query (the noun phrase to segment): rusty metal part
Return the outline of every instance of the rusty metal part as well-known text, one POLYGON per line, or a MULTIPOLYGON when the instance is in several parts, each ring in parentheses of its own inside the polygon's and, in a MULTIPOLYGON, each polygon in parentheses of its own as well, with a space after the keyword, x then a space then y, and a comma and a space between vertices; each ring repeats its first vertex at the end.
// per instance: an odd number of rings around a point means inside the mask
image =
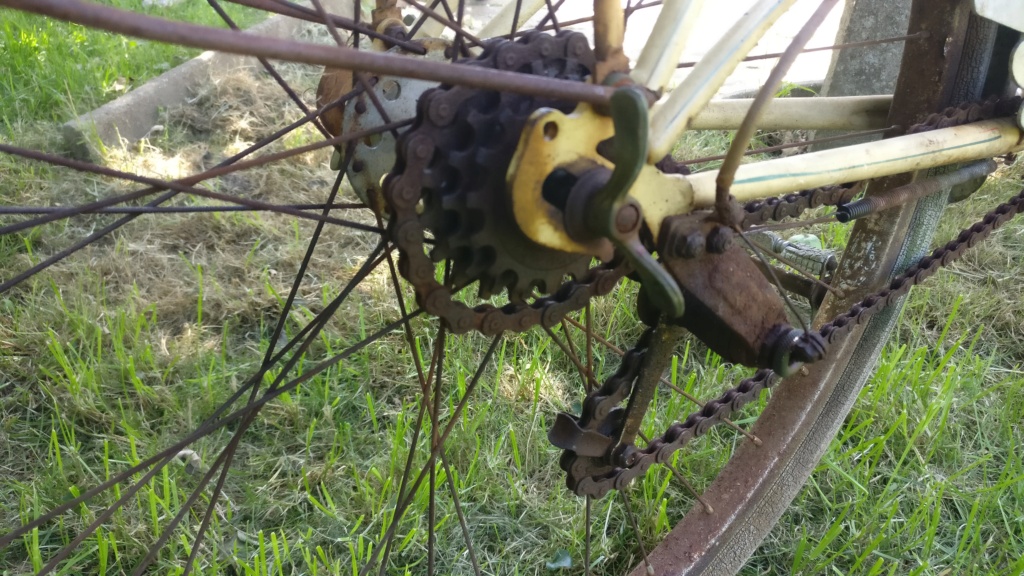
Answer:
MULTIPOLYGON (((416 124, 398 140, 396 168, 385 179, 384 193, 392 212, 388 233, 401 251, 400 272, 414 286, 418 303, 458 333, 475 330, 492 335, 506 330, 520 332, 538 324, 553 326, 568 312, 582 308, 591 297, 608 293, 628 270, 628 266, 616 260, 589 270, 590 257, 550 249, 533 242, 521 232, 510 214, 511 208, 505 188, 505 174, 528 115, 541 106, 570 110, 575 104, 551 98, 529 98, 506 92, 486 92, 459 86, 444 86, 426 92, 419 101, 416 124), (475 281, 483 297, 506 290, 512 303, 500 308, 485 303, 472 308, 453 299, 453 293, 475 281), (451 259, 451 278, 443 285, 436 280, 436 260, 451 259), (426 232, 433 235, 433 247, 427 255, 426 232), (547 295, 534 298, 535 290, 547 295)), ((540 74, 554 75, 580 82, 592 72, 593 58, 583 34, 563 32, 553 37, 539 32, 512 42, 498 40, 487 43, 480 56, 461 65, 467 68, 495 68, 500 71, 513 70, 525 77, 540 74)))
POLYGON ((781 84, 785 75, 807 43, 827 16, 838 0, 822 0, 819 6, 793 39, 760 89, 744 119, 735 134, 716 178, 715 211, 720 222, 730 227, 740 225, 742 215, 735 209, 735 203, 730 193, 737 171, 746 150, 757 129, 757 124, 767 104, 773 99, 781 84))
MULTIPOLYGON (((341 118, 341 133, 350 133, 386 123, 385 117, 402 119, 415 117, 417 103, 421 95, 437 85, 427 81, 387 76, 376 77, 371 88, 381 106, 369 106, 362 97, 351 106, 346 107, 341 118)), ((381 182, 394 166, 396 158, 396 136, 390 131, 354 142, 346 174, 353 189, 359 198, 377 214, 385 218, 389 217, 389 211, 384 201, 381 182)), ((450 44, 443 40, 427 39, 418 42, 428 50, 423 58, 438 61, 445 61, 450 44)), ((317 96, 327 101, 333 101, 334 95, 325 91, 317 96)), ((330 89, 335 90, 343 88, 343 83, 337 82, 330 89)), ((346 71, 336 70, 335 80, 346 71)), ((329 77, 326 73, 321 82, 321 88, 329 77)), ((396 47, 390 51, 402 50, 396 47)))
MULTIPOLYGON (((643 448, 630 453, 635 457, 627 466, 614 466, 601 459, 565 452, 561 460, 562 467, 569 473, 567 482, 571 490, 580 495, 601 497, 612 489, 622 489, 654 464, 668 462, 672 454, 758 397, 762 391, 773 386, 779 378, 772 370, 762 370, 705 405, 703 409, 668 427, 663 435, 653 439, 643 448)), ((959 259, 967 250, 986 238, 995 230, 1024 210, 1024 190, 999 206, 973 225, 892 280, 887 287, 863 298, 817 331, 817 337, 830 345, 838 343, 855 328, 909 292, 912 286, 919 284, 936 273, 941 268, 959 259)), ((638 346, 628 352, 619 371, 602 388, 608 387, 620 392, 618 396, 606 392, 604 397, 588 397, 584 404, 584 415, 591 404, 599 403, 603 414, 611 413, 624 397, 620 389, 627 387, 622 381, 637 376, 650 336, 648 331, 638 346), (605 398, 611 398, 612 405, 601 403, 605 398)), ((585 417, 580 417, 581 428, 599 431, 597 426, 582 426, 585 417)), ((590 438, 591 444, 600 445, 600 438, 590 438)), ((818 346, 815 341, 803 345, 818 346)))
MULTIPOLYGON (((305 6, 279 0, 226 0, 226 1, 264 11, 283 15, 317 24, 323 24, 324 20, 317 11, 305 6)), ((401 39, 396 39, 377 32, 373 28, 348 18, 337 15, 330 15, 329 21, 337 27, 348 31, 366 35, 371 38, 387 41, 403 47, 411 53, 416 54, 426 53, 414 43, 405 41, 401 39)))
POLYGON ((0 4, 27 12, 44 15, 111 32, 190 47, 354 70, 405 77, 570 101, 606 104, 614 89, 599 85, 481 67, 464 66, 335 46, 320 45, 273 38, 166 20, 115 8, 72 0, 0 0, 0 4))
POLYGON ((629 72, 629 60, 623 51, 625 28, 625 12, 620 0, 594 0, 594 27, 596 66, 595 83, 604 83, 609 76, 615 73, 625 74, 629 72))
POLYGON ((807 210, 824 206, 833 206, 849 202, 864 190, 865 183, 854 183, 808 190, 776 198, 772 198, 750 202, 744 206, 745 215, 741 227, 745 229, 764 224, 770 221, 778 221, 798 216, 807 210))
MULTIPOLYGON (((585 402, 583 416, 560 415, 559 440, 569 447, 585 436, 589 452, 581 453, 568 448, 559 462, 567 474, 567 486, 580 495, 601 496, 611 489, 621 489, 655 463, 667 462, 672 453, 713 426, 728 420, 728 416, 759 396, 762 391, 774 385, 780 376, 772 370, 763 370, 707 404, 702 409, 670 427, 666 434, 649 442, 643 452, 619 448, 620 453, 628 453, 633 461, 624 467, 622 462, 612 462, 608 456, 616 440, 613 434, 602 434, 598 430, 614 430, 622 411, 618 406, 624 398, 605 393, 609 399, 597 404, 607 421, 595 421, 593 405, 585 402)), ((837 347, 840 340, 858 325, 909 290, 909 282, 915 284, 932 274, 938 265, 947 264, 1009 217, 1011 212, 1024 210, 1024 191, 1009 203, 996 209, 982 221, 983 226, 975 225, 945 247, 937 260, 922 260, 918 265, 927 265, 923 272, 912 269, 890 284, 899 288, 899 294, 883 291, 856 301, 851 308, 817 332, 806 334, 787 334, 777 338, 777 342, 790 344, 777 358, 783 362, 787 353, 795 352, 797 356, 820 356, 829 348, 837 347)), ((863 182, 804 191, 800 193, 748 203, 744 208, 744 228, 798 216, 808 209, 845 203, 864 190, 863 182)), ((929 116, 925 122, 914 127, 916 131, 932 130, 954 117, 960 123, 991 118, 994 114, 1005 114, 1014 104, 994 104, 990 102, 963 106, 929 116)), ((687 234, 677 231, 671 246, 662 246, 663 250, 677 258, 694 258, 704 254, 706 235, 698 230, 687 234)), ((647 349, 646 339, 628 353, 629 359, 605 386, 616 390, 627 388, 638 375, 640 362, 647 349)), ((805 278, 793 276, 793 287, 810 293, 816 307, 821 305, 820 296, 805 278)))
POLYGON ((922 122, 913 125, 908 129, 908 133, 913 134, 939 129, 964 125, 970 123, 1002 117, 1012 116, 1020 109, 1023 99, 1019 96, 1004 98, 994 96, 979 103, 964 103, 958 106, 945 108, 945 110, 928 115, 922 122))
MULTIPOLYGON (((351 70, 332 68, 325 68, 318 84, 316 96, 317 106, 322 107, 348 93, 353 89, 353 74, 351 70)), ((326 111, 320 118, 325 128, 332 136, 337 137, 343 133, 343 126, 345 111, 348 107, 347 104, 326 111)))
MULTIPOLYGON (((897 257, 906 247, 888 231, 910 227, 913 210, 890 211, 858 224, 848 250, 854 254, 871 254, 869 259, 852 257, 840 267, 836 282, 857 281, 843 286, 847 296, 826 300, 824 312, 835 315, 841 306, 850 306, 817 333, 832 349, 831 361, 813 365, 808 376, 798 378, 784 390, 799 398, 814 399, 818 387, 814 377, 845 369, 855 348, 843 336, 857 330, 868 318, 896 301, 914 285, 957 258, 968 248, 1024 208, 1024 191, 992 212, 980 222, 900 275, 881 291, 869 294, 871 279, 888 277, 897 257)), ((956 33, 964 24, 969 11, 950 0, 942 0, 942 7, 934 7, 928 2, 915 2, 912 10, 911 33, 926 29, 936 42, 920 42, 909 48, 901 76, 890 120, 892 124, 908 126, 919 111, 940 108, 951 88, 938 80, 955 77, 961 46, 942 46, 947 37, 963 37, 956 33), (918 89, 922 85, 946 86, 941 91, 926 91, 918 89), (946 52, 957 58, 935 57, 946 52)), ((643 454, 630 468, 617 468, 605 473, 595 466, 590 467, 591 476, 578 475, 582 468, 573 468, 573 454, 563 454, 563 467, 570 471, 567 484, 579 494, 599 496, 614 488, 622 488, 656 462, 664 462, 691 439, 704 433, 721 419, 757 397, 762 390, 773 385, 777 377, 772 371, 764 370, 707 404, 704 409, 671 426, 663 436, 653 439, 643 450, 643 454)), ((675 531, 655 553, 655 559, 679 565, 693 563, 678 557, 674 550, 681 546, 702 556, 720 539, 720 526, 707 524, 707 534, 675 531)), ((740 479, 742 465, 738 460, 714 487, 719 498, 740 510, 749 497, 747 489, 736 491, 734 483, 740 479)), ((779 208, 779 216, 787 216, 789 202, 752 203, 746 209, 751 225, 763 222, 779 208)), ((800 213, 820 192, 812 192, 804 198, 793 196, 795 212, 800 213)), ((777 408, 774 401, 768 406, 773 418, 780 418, 780 412, 793 411, 792 404, 777 408)), ((770 441, 779 450, 786 449, 790 437, 786 434, 770 441)), ((754 466, 774 474, 761 456, 756 456, 754 466)), ((774 459, 779 451, 757 453, 774 459)), ((744 450, 745 457, 752 458, 752 450, 744 450)), ((688 525, 703 526, 701 520, 688 525)), ((871 194, 881 187, 876 183, 871 194)), ((817 404, 809 409, 821 410, 817 404)))
POLYGON ((617 444, 612 450, 610 457, 618 465, 627 466, 631 464, 636 454, 635 442, 648 407, 654 397, 661 379, 662 369, 668 364, 683 333, 681 327, 666 323, 655 327, 650 339, 650 343, 642 361, 639 372, 623 416, 622 428, 617 435, 617 444))
POLYGON ((769 367, 774 365, 769 353, 781 331, 789 330, 784 304, 771 283, 752 262, 744 249, 731 241, 732 230, 706 219, 701 220, 688 216, 667 218, 662 242, 671 243, 678 237, 686 240, 695 233, 702 233, 706 239, 707 251, 703 254, 689 258, 673 256, 670 250, 660 250, 663 264, 683 291, 685 302, 685 314, 672 322, 685 327, 726 361, 750 366, 769 367))
POLYGON ((997 166, 994 160, 988 159, 969 164, 955 171, 911 183, 879 194, 837 207, 836 219, 843 223, 902 205, 970 181, 985 177, 995 171, 997 166))

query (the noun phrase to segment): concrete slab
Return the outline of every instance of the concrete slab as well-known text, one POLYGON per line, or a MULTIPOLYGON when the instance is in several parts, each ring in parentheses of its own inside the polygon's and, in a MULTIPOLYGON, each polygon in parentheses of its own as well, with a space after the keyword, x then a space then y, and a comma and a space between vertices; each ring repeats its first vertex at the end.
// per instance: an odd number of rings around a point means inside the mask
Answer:
MULTIPOLYGON (((119 146, 122 141, 131 143, 147 136, 158 122, 161 109, 183 103, 198 87, 215 79, 243 67, 258 65, 255 58, 208 51, 195 58, 147 82, 141 86, 106 104, 65 124, 61 128, 63 138, 72 156, 93 161, 99 161, 101 147, 119 146)), ((288 17, 274 16, 246 31, 259 35, 284 38, 293 36, 305 22, 288 17)), ((346 14, 351 12, 351 0, 329 0, 324 3, 333 13, 346 14)))

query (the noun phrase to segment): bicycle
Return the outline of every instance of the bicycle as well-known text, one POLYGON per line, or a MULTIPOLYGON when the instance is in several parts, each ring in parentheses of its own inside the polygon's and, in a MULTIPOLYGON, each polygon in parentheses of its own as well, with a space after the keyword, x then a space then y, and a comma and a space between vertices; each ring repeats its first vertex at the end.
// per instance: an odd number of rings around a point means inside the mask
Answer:
MULTIPOLYGON (((945 200, 937 190, 991 173, 991 160, 1020 150, 1017 99, 982 100, 989 70, 1008 70, 1011 58, 974 71, 960 64, 992 53, 996 28, 973 16, 964 1, 915 2, 901 77, 892 98, 827 98, 769 103, 785 69, 835 2, 826 0, 781 59, 777 71, 753 101, 711 103, 724 79, 793 1, 761 1, 733 27, 679 86, 662 98, 699 3, 675 2, 665 7, 634 67, 621 51, 628 14, 658 4, 595 1, 593 50, 584 36, 561 29, 552 3, 515 1, 475 36, 462 29, 463 2, 453 11, 441 0, 426 8, 418 22, 406 22, 394 1, 378 0, 371 23, 327 14, 317 0, 310 9, 282 0, 232 0, 236 3, 325 24, 338 46, 327 47, 198 28, 71 0, 3 0, 1 5, 161 41, 327 66, 316 110, 306 109, 301 120, 198 175, 168 183, 4 145, 2 151, 84 172, 132 179, 147 189, 43 214, 0 228, 5 235, 142 198, 153 211, 183 193, 311 220, 316 227, 259 367, 196 430, 73 497, 1 537, 0 547, 27 536, 38 550, 38 532, 97 496, 112 504, 74 521, 89 526, 55 536, 62 548, 32 570, 46 574, 63 562, 96 566, 108 545, 79 546, 145 487, 158 520, 151 483, 161 474, 170 499, 167 464, 227 425, 236 428, 205 473, 136 563, 138 574, 170 546, 169 566, 183 572, 219 569, 221 547, 203 536, 231 521, 217 503, 244 431, 267 426, 259 412, 324 374, 340 379, 339 362, 357 358, 370 343, 399 341, 409 348, 415 407, 399 398, 394 427, 415 412, 413 428, 398 435, 417 449, 389 456, 406 464, 359 488, 398 492, 361 531, 363 518, 351 519, 341 540, 356 573, 378 571, 484 571, 469 536, 465 557, 436 547, 437 512, 468 535, 459 495, 459 454, 444 447, 456 435, 461 449, 472 451, 472 427, 462 419, 505 334, 540 326, 578 372, 585 394, 577 410, 550 414, 549 438, 562 452, 560 464, 571 490, 583 498, 587 529, 583 570, 589 573, 591 502, 615 489, 622 495, 624 520, 640 535, 627 486, 661 500, 680 448, 714 428, 774 387, 755 424, 690 512, 668 533, 642 539, 635 573, 730 573, 738 570, 782 514, 834 436, 892 328, 901 296, 1014 215, 1024 203, 1020 195, 928 258, 919 261, 945 200), (747 238, 747 228, 823 205, 840 207, 855 224, 840 266, 803 285, 819 309, 813 329, 787 299, 780 274, 747 238), (202 181, 277 159, 330 148, 338 176, 326 203, 315 207, 283 206, 199 187, 202 181), (327 223, 379 238, 350 280, 302 328, 288 324, 312 253, 327 223), (760 369, 734 388, 685 410, 686 397, 657 401, 658 384, 675 350, 683 326, 727 361, 760 369), (611 377, 596 378, 591 303, 607 296, 626 275, 640 280, 637 314, 648 327, 611 377), (756 127, 906 132, 879 142, 742 165, 738 161, 756 127), (348 301, 379 266, 390 282, 397 315, 337 352, 320 337, 343 308, 359 316, 361 302, 348 301), (691 174, 666 156, 685 129, 710 127, 739 131, 720 171, 691 174), (447 340, 473 331, 490 339, 474 369, 463 370, 447 355, 447 340), (308 123, 323 134, 323 141, 247 160, 261 147, 308 123), (868 196, 887 208, 864 220, 853 200, 864 180, 873 180, 868 196), (949 175, 914 185, 907 173, 966 164, 949 175), (418 34, 432 18, 456 32, 450 42, 418 34), (442 319, 424 350, 414 331, 425 316, 442 319), (337 204, 337 194, 346 175, 360 198, 359 207, 337 204), (511 32, 544 8, 540 23, 557 33, 511 32), (931 117, 949 108, 956 83, 971 96, 966 107, 931 117), (401 528, 411 508, 427 515, 426 529, 401 528), (309 368, 305 360, 322 345, 327 359, 309 368), (967 42, 968 30, 987 30, 986 42, 967 42), (568 336, 572 323, 586 336, 578 348, 568 336), (331 214, 355 208, 371 222, 331 214), (517 41, 483 41, 508 29, 517 41), (174 537, 195 527, 195 539, 178 544, 174 537), (463 377, 444 390, 446 369, 463 377), (449 505, 436 500, 445 489, 454 495, 449 505)), ((73 246, 0 284, 4 293, 77 249, 73 246)), ((321 512, 342 517, 326 489, 314 489, 321 512)), ((139 215, 130 214, 86 238, 93 242, 139 215)), ((509 554, 493 534, 489 546, 509 554)))

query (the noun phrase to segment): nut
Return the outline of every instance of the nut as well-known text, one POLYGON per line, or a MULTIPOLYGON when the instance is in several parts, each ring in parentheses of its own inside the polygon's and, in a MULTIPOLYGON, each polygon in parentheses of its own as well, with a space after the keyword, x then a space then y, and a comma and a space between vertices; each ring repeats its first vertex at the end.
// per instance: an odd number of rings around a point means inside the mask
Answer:
POLYGON ((733 240, 733 230, 724 226, 717 226, 708 233, 706 244, 707 250, 712 253, 722 254, 731 247, 733 240))

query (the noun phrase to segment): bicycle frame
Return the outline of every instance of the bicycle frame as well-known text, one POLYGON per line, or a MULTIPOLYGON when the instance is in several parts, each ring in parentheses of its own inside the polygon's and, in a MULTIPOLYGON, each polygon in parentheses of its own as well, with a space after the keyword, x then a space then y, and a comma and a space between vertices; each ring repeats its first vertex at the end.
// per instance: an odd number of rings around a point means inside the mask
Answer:
MULTIPOLYGON (((0 0, 1 5, 135 36, 203 48, 392 75, 468 85, 486 89, 552 96, 597 105, 606 104, 613 89, 608 87, 423 60, 418 58, 258 37, 243 33, 225 34, 221 30, 173 22, 73 0, 0 0)), ((731 192, 739 200, 752 200, 825 185, 849 182, 1016 152, 1024 149, 1024 133, 1011 121, 996 121, 893 138, 886 141, 740 166, 731 192)), ((745 113, 745 103, 713 103, 709 100, 750 49, 795 0, 760 0, 725 36, 667 99, 655 106, 651 114, 651 161, 660 158, 686 129, 735 128, 745 113)), ((689 176, 656 173, 656 178, 646 178, 630 192, 644 207, 645 217, 656 233, 662 218, 713 205, 715 171, 689 176)), ((685 34, 701 4, 700 0, 667 0, 668 8, 660 15, 635 73, 645 85, 662 86, 676 58, 659 57, 661 40, 672 39, 663 52, 674 55, 683 49, 685 34)), ((793 103, 777 102, 769 108, 770 127, 791 129, 844 128, 843 124, 825 126, 809 121, 802 110, 814 107, 816 118, 851 118, 872 115, 876 120, 859 123, 861 127, 876 128, 886 101, 882 99, 824 98, 793 103)), ((619 0, 595 0, 595 14, 624 14, 619 0)), ((543 2, 530 0, 519 21, 543 2)), ((615 45, 615 40, 597 38, 598 45, 615 45)))

